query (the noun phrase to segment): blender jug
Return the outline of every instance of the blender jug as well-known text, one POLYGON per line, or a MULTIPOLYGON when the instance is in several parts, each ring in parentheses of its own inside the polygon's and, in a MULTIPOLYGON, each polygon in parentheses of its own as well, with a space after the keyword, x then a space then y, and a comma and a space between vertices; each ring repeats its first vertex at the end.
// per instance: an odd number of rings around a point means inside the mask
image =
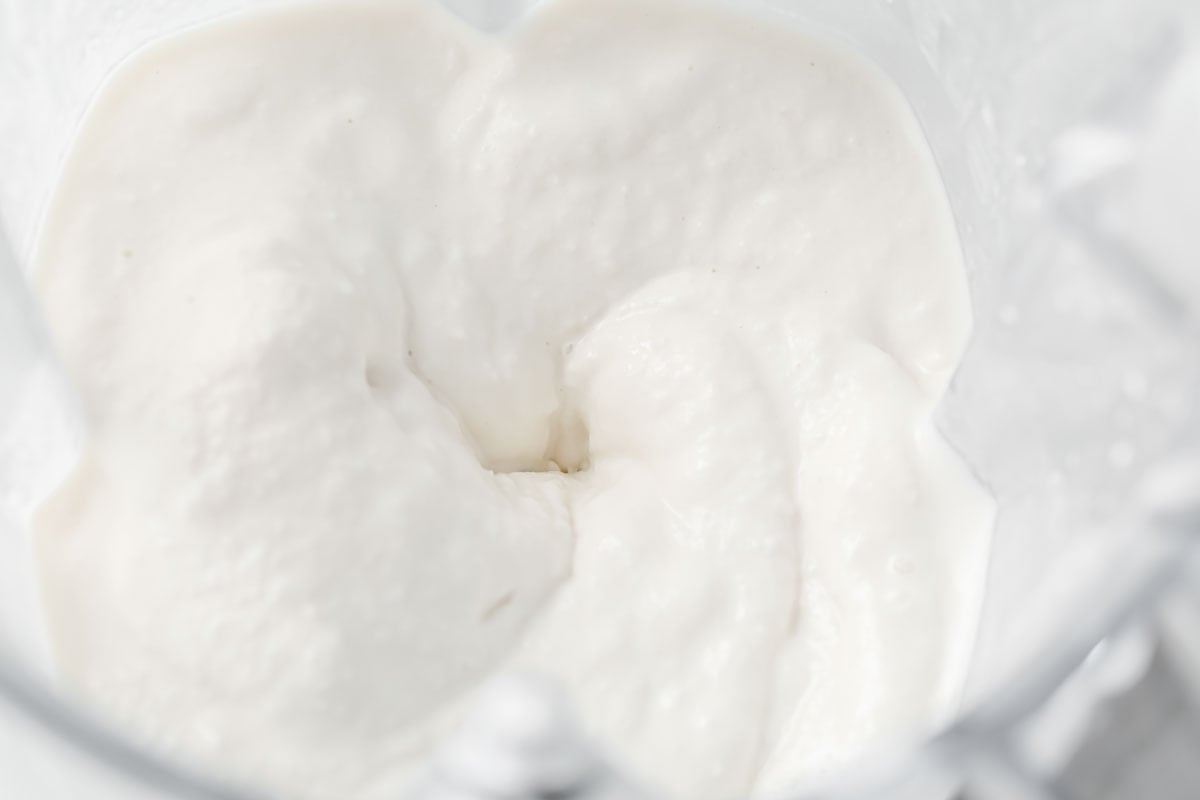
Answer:
MULTIPOLYGON (((1195 797, 1199 791, 1200 706, 1200 510, 1200 418, 1200 268, 1193 259, 1200 216, 1200 10, 1183 0, 1005 0, 869 0, 724 0, 729 5, 845 43, 877 62, 903 90, 924 128, 952 203, 968 265, 975 319, 973 342, 939 413, 940 428, 996 498, 998 508, 985 605, 961 716, 934 738, 879 755, 820 796, 883 798, 1056 798, 1195 797)), ((41 625, 27 524, 29 511, 70 466, 82 429, 24 283, 36 227, 75 127, 101 79, 116 63, 148 40, 226 14, 280 3, 216 0, 174 4, 97 0, 0 0, 0 559, 0 796, 32 800, 67 798, 237 798, 254 796, 145 753, 58 695, 41 625)), ((482 30, 500 31, 533 2, 442 1, 482 30)))

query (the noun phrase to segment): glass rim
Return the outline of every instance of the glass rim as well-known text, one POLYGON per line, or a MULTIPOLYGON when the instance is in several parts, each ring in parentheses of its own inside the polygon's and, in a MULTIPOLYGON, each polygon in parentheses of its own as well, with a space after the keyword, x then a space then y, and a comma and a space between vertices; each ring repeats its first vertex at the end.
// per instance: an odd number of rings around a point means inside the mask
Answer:
POLYGON ((262 795, 222 783, 140 745, 115 727, 87 712, 79 705, 52 690, 45 681, 35 676, 4 649, 0 649, 0 697, 19 717, 32 722, 58 741, 101 766, 148 788, 167 792, 169 797, 190 800, 262 800, 262 795))
MULTIPOLYGON (((921 768, 924 759, 968 749, 987 748, 1024 724, 1068 681, 1101 643, 1156 607, 1160 599, 1180 584, 1189 585, 1194 573, 1200 574, 1200 551, 1194 551, 1189 537, 1179 536, 1169 525, 1150 525, 1139 534, 1156 540, 1158 547, 1133 569, 1136 577, 1106 605, 1052 648, 1035 653, 1024 668, 1004 678, 933 731, 891 751, 870 749, 838 771, 832 783, 778 796, 774 800, 810 800, 819 796, 844 800, 879 800, 921 768)), ((230 785, 134 741, 132 737, 59 692, 10 653, 7 647, 0 646, 0 702, 42 729, 50 737, 123 780, 131 781, 143 788, 167 793, 164 800, 261 800, 269 796, 259 787, 230 785)), ((951 765, 956 779, 967 779, 968 765, 951 765)))

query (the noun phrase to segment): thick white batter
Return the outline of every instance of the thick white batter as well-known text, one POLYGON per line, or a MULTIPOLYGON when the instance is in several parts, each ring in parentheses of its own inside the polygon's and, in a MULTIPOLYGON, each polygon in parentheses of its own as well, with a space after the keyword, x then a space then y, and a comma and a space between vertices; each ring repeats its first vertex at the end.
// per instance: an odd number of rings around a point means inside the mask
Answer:
POLYGON ((63 676, 90 701, 160 747, 301 799, 393 798, 488 675, 515 665, 563 680, 589 731, 649 783, 695 799, 780 787, 839 765, 872 741, 925 728, 954 705, 977 608, 991 505, 929 423, 969 334, 969 305, 951 215, 919 129, 896 89, 862 60, 783 27, 684 4, 551 0, 506 38, 486 38, 429 5, 398 2, 303 7, 223 22, 156 44, 119 69, 96 101, 74 147, 42 234, 37 288, 65 363, 82 395, 91 434, 82 463, 38 518, 45 595, 63 676))

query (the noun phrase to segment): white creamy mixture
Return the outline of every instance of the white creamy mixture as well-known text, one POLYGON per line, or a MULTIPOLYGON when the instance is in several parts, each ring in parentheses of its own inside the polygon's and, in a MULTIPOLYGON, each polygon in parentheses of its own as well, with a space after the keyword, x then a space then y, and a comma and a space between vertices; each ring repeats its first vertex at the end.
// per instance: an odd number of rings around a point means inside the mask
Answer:
POLYGON ((158 747, 297 798, 391 798, 454 724, 484 678, 509 667, 532 669, 563 681, 589 733, 648 783, 697 799, 779 788, 838 766, 871 742, 924 729, 953 707, 972 638, 991 504, 929 422, 969 335, 969 302, 951 214, 918 125, 896 89, 863 60, 777 24, 668 2, 550 0, 507 36, 488 38, 428 3, 309 5, 221 22, 149 47, 116 72, 94 104, 67 163, 40 241, 37 290, 91 428, 82 463, 37 519, 45 597, 63 676, 87 699, 158 747))

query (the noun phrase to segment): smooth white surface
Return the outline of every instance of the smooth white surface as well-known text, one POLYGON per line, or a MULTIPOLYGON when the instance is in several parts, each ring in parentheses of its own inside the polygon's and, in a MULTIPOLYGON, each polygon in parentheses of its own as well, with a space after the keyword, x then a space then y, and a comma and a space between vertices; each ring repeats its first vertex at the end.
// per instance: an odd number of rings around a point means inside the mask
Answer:
POLYGON ((299 797, 391 797, 485 675, 512 665, 563 679, 589 731, 651 782, 695 798, 781 786, 839 765, 873 740, 922 729, 954 705, 978 604, 991 504, 928 425, 969 332, 969 306, 950 214, 920 133, 898 93, 864 62, 795 33, 694 7, 559 0, 503 40, 485 38, 424 5, 313 7, 220 23, 144 51, 105 86, 72 152, 40 241, 36 284, 58 347, 83 397, 91 437, 81 467, 39 516, 39 555, 61 669, 79 692, 159 746, 299 797))

